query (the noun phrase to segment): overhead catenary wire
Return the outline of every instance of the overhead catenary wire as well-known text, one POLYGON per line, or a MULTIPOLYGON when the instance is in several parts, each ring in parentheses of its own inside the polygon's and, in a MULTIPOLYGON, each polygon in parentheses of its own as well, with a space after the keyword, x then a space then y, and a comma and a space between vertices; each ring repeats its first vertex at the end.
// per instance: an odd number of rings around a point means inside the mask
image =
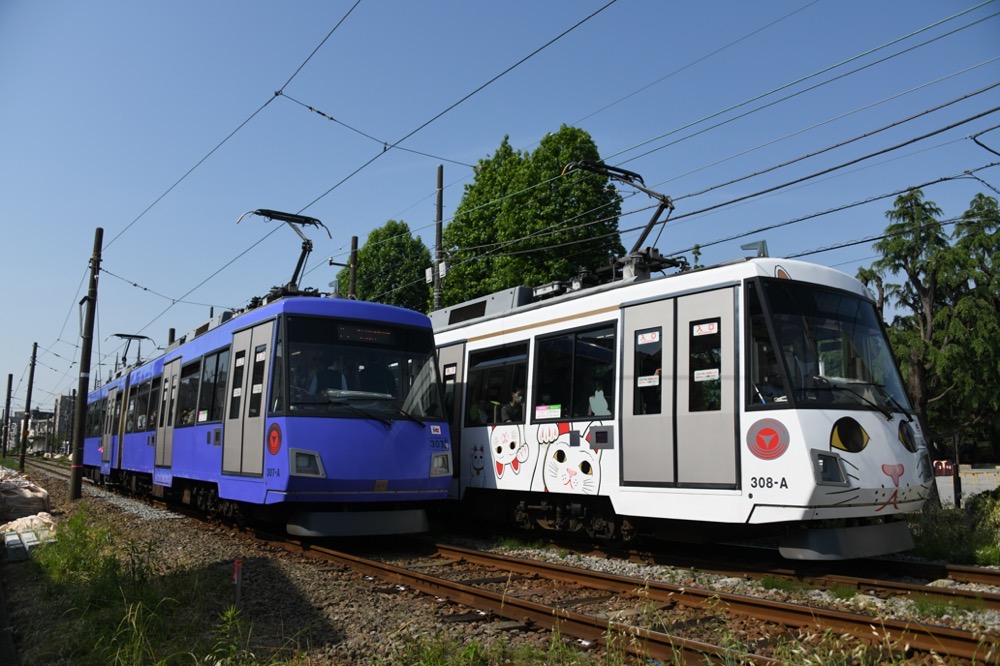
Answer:
POLYGON ((377 154, 350 173, 296 212, 301 213, 313 206, 370 165, 384 154, 418 133, 492 84, 583 25, 618 1, 610 0, 608 2, 561 33, 502 71, 402 137, 384 148, 382 152, 377 154))
MULTIPOLYGON (((952 20, 993 2, 995 0, 986 0, 980 4, 885 43, 879 46, 860 53, 840 62, 799 78, 720 110, 655 137, 648 139, 610 155, 606 159, 615 158, 683 130, 695 126, 792 87, 898 43, 952 20)), ((778 102, 786 100, 832 81, 868 68, 898 55, 911 51, 997 16, 998 12, 941 36, 937 37, 888 57, 816 85, 781 99, 778 102)), ((772 106, 777 102, 773 102, 748 112, 749 113, 772 106)), ((648 154, 644 153, 619 163, 623 164, 648 154)), ((746 115, 746 113, 719 124, 720 126, 746 115)), ((653 151, 662 149, 667 146, 661 146, 653 151)))

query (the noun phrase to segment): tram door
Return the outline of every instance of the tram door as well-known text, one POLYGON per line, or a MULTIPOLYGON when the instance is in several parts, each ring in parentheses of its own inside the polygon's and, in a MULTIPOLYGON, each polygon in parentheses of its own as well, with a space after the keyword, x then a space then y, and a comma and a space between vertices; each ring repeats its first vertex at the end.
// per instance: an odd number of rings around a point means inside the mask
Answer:
POLYGON ((444 395, 446 415, 450 428, 453 464, 453 476, 460 477, 461 472, 461 437, 463 421, 463 399, 466 393, 463 380, 464 370, 465 343, 459 343, 437 349, 437 355, 439 372, 444 385, 444 395))
POLYGON ((172 463, 172 450, 174 427, 174 413, 179 382, 181 359, 177 358, 164 365, 162 380, 162 390, 160 396, 160 404, 156 428, 155 467, 170 467, 172 463))
POLYGON ((623 369, 624 386, 622 392, 622 485, 643 485, 656 486, 674 484, 676 475, 672 433, 674 429, 673 404, 673 354, 674 304, 672 299, 630 307, 624 310, 623 369))
POLYGON ((101 460, 106 463, 111 461, 114 435, 118 433, 117 423, 120 412, 120 397, 117 387, 113 387, 109 389, 106 401, 106 408, 104 414, 104 420, 102 432, 101 447, 102 456, 101 460))
POLYGON ((623 373, 621 453, 623 486, 673 486, 731 488, 737 484, 737 444, 735 406, 735 287, 624 307, 623 373))
POLYGON ((270 321, 234 334, 231 356, 231 365, 227 386, 224 426, 222 472, 228 474, 263 476, 264 430, 266 411, 266 402, 274 321, 270 321))

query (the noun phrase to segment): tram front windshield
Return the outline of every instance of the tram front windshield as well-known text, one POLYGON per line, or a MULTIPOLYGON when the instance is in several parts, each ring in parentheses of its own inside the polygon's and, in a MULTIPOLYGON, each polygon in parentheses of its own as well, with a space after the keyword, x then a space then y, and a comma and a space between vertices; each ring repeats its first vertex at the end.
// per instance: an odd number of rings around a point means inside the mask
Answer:
POLYGON ((429 329, 410 328, 379 322, 362 322, 290 315, 285 320, 285 335, 279 351, 284 369, 277 373, 286 383, 288 391, 274 390, 277 405, 287 399, 287 412, 301 415, 373 419, 387 422, 402 419, 419 420, 444 418, 434 353, 433 334, 429 329))
POLYGON ((748 404, 791 403, 798 407, 873 409, 887 414, 911 411, 901 380, 873 303, 856 295, 811 284, 779 279, 763 279, 750 284, 748 310, 751 335, 748 404), (770 327, 765 320, 765 312, 770 313, 770 327))

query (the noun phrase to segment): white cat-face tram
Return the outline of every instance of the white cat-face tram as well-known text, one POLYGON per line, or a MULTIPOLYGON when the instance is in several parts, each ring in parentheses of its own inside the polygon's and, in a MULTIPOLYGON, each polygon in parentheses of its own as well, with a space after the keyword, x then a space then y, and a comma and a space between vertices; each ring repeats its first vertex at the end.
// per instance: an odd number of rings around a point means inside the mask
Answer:
POLYGON ((557 284, 551 297, 519 287, 431 314, 457 454, 455 494, 488 512, 503 512, 521 526, 588 532, 598 538, 627 538, 637 533, 706 540, 779 534, 785 557, 812 559, 859 557, 905 550, 913 544, 902 514, 921 509, 933 481, 923 436, 911 410, 871 297, 860 282, 838 271, 798 261, 759 258, 653 279, 640 276, 581 290, 557 284), (511 399, 518 388, 523 391, 523 404, 511 399))

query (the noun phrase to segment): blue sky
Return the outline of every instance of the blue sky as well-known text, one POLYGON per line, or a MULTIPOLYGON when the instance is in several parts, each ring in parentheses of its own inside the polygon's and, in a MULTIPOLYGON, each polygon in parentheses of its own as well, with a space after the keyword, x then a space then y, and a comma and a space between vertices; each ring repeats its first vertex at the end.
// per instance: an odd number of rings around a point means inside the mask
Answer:
MULTIPOLYGON (((404 220, 430 247, 434 242, 436 165, 444 164, 446 225, 472 175, 471 165, 493 153, 506 134, 517 149, 532 150, 543 135, 569 123, 590 132, 607 163, 641 173, 647 185, 675 198, 677 209, 655 244, 666 254, 705 244, 704 264, 745 256, 740 244, 766 239, 772 256, 792 255, 864 239, 884 230, 890 197, 727 242, 715 241, 957 175, 1000 160, 968 137, 1000 151, 1000 95, 1000 69, 1000 2, 891 0, 877 2, 816 0, 668 2, 619 0, 468 2, 463 0, 173 1, 169 2, 1 0, 0 10, 0 215, 3 221, 0 387, 13 374, 15 410, 24 407, 32 342, 40 344, 32 404, 46 409, 78 384, 79 316, 96 226, 104 227, 104 246, 92 372, 107 375, 121 346, 114 333, 146 334, 163 347, 170 327, 180 336, 209 318, 209 308, 237 308, 291 278, 301 241, 288 227, 240 214, 260 207, 302 213, 321 219, 333 235, 307 228, 315 247, 302 284, 327 291, 336 271, 326 260, 345 261, 352 234, 361 240, 389 219, 404 220), (830 173, 700 214, 696 212, 826 171, 830 173), (889 149, 956 124, 953 128, 893 150, 889 149)), ((996 166, 964 179, 952 179, 923 188, 948 218, 960 216, 974 195, 1000 186, 1000 170, 996 166)), ((875 258, 869 242, 804 257, 852 273, 875 258)), ((626 197, 621 229, 642 226, 651 215, 642 195, 626 197)), ((622 236, 628 248, 637 232, 622 236)))

